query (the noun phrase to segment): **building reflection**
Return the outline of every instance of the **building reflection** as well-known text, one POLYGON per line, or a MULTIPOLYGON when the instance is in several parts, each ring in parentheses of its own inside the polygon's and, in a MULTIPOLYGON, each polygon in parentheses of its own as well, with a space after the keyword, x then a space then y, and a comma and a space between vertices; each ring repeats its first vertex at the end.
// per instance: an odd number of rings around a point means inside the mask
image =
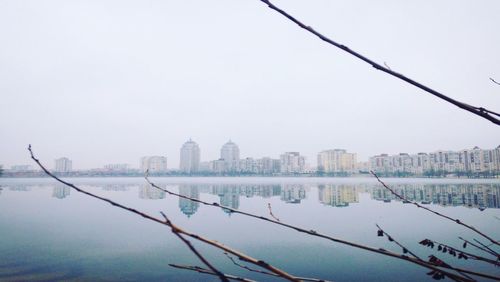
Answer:
POLYGON ((292 203, 296 204, 300 203, 302 199, 305 199, 306 195, 306 193, 304 185, 296 184, 284 184, 282 187, 280 198, 281 200, 286 202, 287 203, 292 203))
POLYGON ((21 184, 17 185, 9 185, 9 191, 26 192, 30 191, 32 190, 32 186, 24 185, 21 184))
MULTIPOLYGON (((187 216, 190 217, 196 213, 199 207, 199 203, 183 198, 179 198, 179 207, 182 212, 183 213, 187 216)), ((179 194, 188 197, 195 199, 199 199, 200 198, 200 194, 199 189, 197 185, 180 185, 179 188, 179 194)))
MULTIPOLYGON (((391 186, 398 194, 409 200, 419 202, 425 204, 436 204, 444 206, 464 206, 474 208, 500 208, 499 198, 500 196, 500 185, 494 184, 430 184, 426 185, 418 184, 397 184, 391 186)), ((371 197, 376 200, 388 201, 393 200, 399 200, 386 189, 381 186, 375 186, 372 191, 371 197)))
MULTIPOLYGON (((151 200, 158 199, 164 199, 165 197, 165 192, 152 186, 148 184, 142 184, 139 188, 139 198, 142 199, 153 199, 151 200)), ((160 184, 157 186, 164 188, 166 186, 160 184)))
POLYGON ((116 184, 107 184, 102 186, 102 190, 107 191, 126 191, 130 190, 131 187, 138 186, 136 185, 116 184))
POLYGON ((359 203, 359 195, 358 191, 356 187, 351 185, 339 185, 329 184, 327 185, 318 185, 318 197, 320 202, 326 205, 337 207, 347 207, 351 203, 359 203))
POLYGON ((52 197, 59 199, 63 199, 69 196, 71 188, 65 185, 61 184, 56 184, 53 188, 52 197))

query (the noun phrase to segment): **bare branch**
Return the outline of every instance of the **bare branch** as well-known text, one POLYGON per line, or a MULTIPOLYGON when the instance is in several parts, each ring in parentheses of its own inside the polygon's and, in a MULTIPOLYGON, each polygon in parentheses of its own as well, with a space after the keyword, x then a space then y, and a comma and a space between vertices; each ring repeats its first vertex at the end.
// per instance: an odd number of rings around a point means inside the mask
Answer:
MULTIPOLYGON (((197 266, 178 265, 174 264, 169 264, 169 266, 180 269, 189 270, 204 274, 214 275, 217 276, 217 274, 210 270, 197 266)), ((227 274, 224 274, 225 277, 231 280, 246 282, 256 282, 255 280, 251 280, 246 278, 236 276, 227 274)))
MULTIPOLYGON (((403 260, 416 264, 426 268, 440 272, 453 279, 460 281, 472 281, 452 273, 441 269, 431 263, 423 261, 403 255, 388 251, 383 249, 379 249, 344 240, 320 233, 314 230, 309 230, 269 218, 252 214, 247 212, 241 211, 227 206, 223 206, 215 202, 211 203, 179 194, 161 187, 150 181, 147 175, 145 175, 145 180, 153 187, 165 192, 165 193, 205 205, 224 209, 236 214, 240 214, 275 224, 303 233, 353 247, 403 260)), ((474 272, 475 275, 486 277, 491 277, 491 275, 485 274, 478 274, 474 272)), ((468 273, 466 269, 461 271, 468 273)))
POLYGON ((169 221, 164 221, 132 208, 123 205, 106 198, 93 194, 59 178, 46 169, 34 155, 30 144, 28 148, 31 155, 31 157, 40 167, 45 173, 57 181, 70 187, 81 193, 85 194, 89 196, 108 203, 114 206, 133 213, 139 215, 144 218, 175 229, 178 234, 186 235, 187 236, 232 254, 236 256, 242 260, 264 268, 279 275, 283 278, 287 279, 290 281, 299 281, 298 279, 284 271, 275 267, 264 261, 256 259, 236 250, 230 248, 217 242, 189 232, 174 225, 169 221))
POLYGON ((223 273, 216 268, 204 257, 197 250, 191 243, 190 241, 185 238, 179 233, 179 229, 173 224, 163 212, 161 212, 162 216, 164 217, 165 221, 166 224, 171 227, 172 232, 183 242, 187 245, 190 250, 205 264, 210 270, 218 276, 221 281, 227 282, 230 280, 223 273))
MULTIPOLYGON (((244 265, 240 264, 232 257, 227 253, 224 253, 233 264, 241 268, 245 269, 249 271, 277 277, 277 275, 273 273, 268 272, 257 269, 254 269, 244 265)), ((323 282, 330 282, 327 280, 313 278, 301 277, 297 277, 299 280, 304 281, 323 282)))
POLYGON ((405 198, 397 193, 382 181, 375 172, 371 171, 370 172, 378 181, 384 187, 388 190, 394 195, 398 198, 402 200, 412 204, 418 207, 428 211, 432 213, 441 217, 449 220, 465 227, 475 232, 483 237, 487 239, 496 245, 500 245, 500 243, 492 238, 473 227, 460 221, 459 219, 454 219, 448 216, 421 205, 415 201, 411 201, 405 198))
POLYGON ((490 115, 488 110, 483 111, 480 107, 475 107, 451 98, 435 90, 412 79, 394 71, 387 67, 385 67, 366 57, 344 45, 334 41, 313 29, 312 27, 306 25, 285 11, 274 5, 268 0, 259 0, 264 3, 271 9, 279 13, 305 30, 311 33, 328 44, 332 45, 353 56, 369 64, 376 69, 406 82, 423 90, 428 93, 437 97, 460 108, 490 121, 500 126, 500 120, 490 115))
MULTIPOLYGON (((500 266, 500 263, 497 259, 497 261, 470 253, 456 248, 446 244, 429 239, 425 239, 419 243, 423 244, 421 245, 429 246, 428 242, 432 242, 437 245, 438 245, 438 251, 447 252, 451 255, 455 257, 458 257, 458 259, 467 259, 469 258, 475 260, 481 261, 492 264, 496 266, 500 266)), ((464 245, 466 244, 465 242, 464 245)))
POLYGON ((461 237, 457 237, 465 243, 464 246, 467 244, 468 244, 475 247, 475 248, 498 258, 499 260, 500 258, 500 254, 490 249, 487 249, 477 245, 478 244, 472 243, 472 242, 461 237))
POLYGON ((402 248, 403 253, 408 253, 414 257, 416 259, 424 261, 422 259, 400 243, 391 236, 385 231, 377 224, 376 223, 376 227, 378 228, 378 234, 386 235, 389 241, 390 241, 402 248))
POLYGON ((278 218, 273 214, 272 209, 271 203, 268 203, 268 207, 270 216, 276 220, 276 221, 280 221, 279 218, 278 218))
POLYGON ((496 81, 492 78, 489 78, 492 82, 498 85, 500 85, 500 83, 496 81))

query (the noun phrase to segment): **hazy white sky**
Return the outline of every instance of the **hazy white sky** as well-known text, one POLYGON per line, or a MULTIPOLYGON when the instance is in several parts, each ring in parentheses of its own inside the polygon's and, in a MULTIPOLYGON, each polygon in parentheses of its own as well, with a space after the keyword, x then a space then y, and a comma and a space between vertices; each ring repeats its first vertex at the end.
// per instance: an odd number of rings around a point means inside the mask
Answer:
MULTIPOLYGON (((190 137, 201 145, 202 160, 218 159, 220 147, 230 138, 240 146, 242 157, 276 156, 285 151, 301 151, 314 166, 316 153, 323 149, 342 148, 358 153, 361 160, 378 153, 427 152, 440 149, 491 148, 500 145, 500 127, 455 107, 386 75, 315 38, 257 0, 111 1, 42 1, 0 0, 0 163, 8 167, 15 164, 31 164, 26 147, 31 143, 39 157, 52 167, 54 158, 66 156, 72 159, 75 168, 99 167, 108 163, 127 163, 137 166, 142 155, 167 155, 170 167, 178 167, 180 145, 190 137)), ((282 0, 275 3, 324 34, 380 62, 387 62, 390 67, 461 101, 500 112, 500 87, 489 81, 489 76, 500 80, 500 39, 499 28, 500 0, 462 1, 453 0, 385 1, 282 0)))

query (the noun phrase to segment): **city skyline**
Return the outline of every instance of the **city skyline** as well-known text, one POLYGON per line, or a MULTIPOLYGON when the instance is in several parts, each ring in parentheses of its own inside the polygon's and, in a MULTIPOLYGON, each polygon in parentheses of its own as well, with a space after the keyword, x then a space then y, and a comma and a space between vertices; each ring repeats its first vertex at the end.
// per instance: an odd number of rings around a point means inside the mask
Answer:
MULTIPOLYGON (((69 156, 77 161, 75 168, 101 167, 111 160, 117 163, 133 163, 143 155, 167 155, 172 166, 179 165, 178 146, 189 136, 201 144, 206 159, 217 159, 219 146, 229 137, 239 141, 242 156, 274 156, 277 152, 298 150, 311 161, 320 149, 344 148, 365 159, 372 154, 462 149, 475 147, 493 148, 500 139, 500 132, 495 125, 382 74, 329 46, 264 8, 261 2, 200 2, 195 10, 192 3, 183 1, 145 3, 111 1, 104 3, 88 3, 30 2, 31 8, 17 1, 6 1, 0 12, 0 35, 4 39, 0 49, 0 66, 2 101, 0 105, 0 163, 8 167, 17 164, 32 164, 26 151, 27 144, 32 144, 41 160, 51 161, 58 156, 69 156), (209 11, 192 17, 182 17, 195 11, 209 11), (85 24, 91 17, 95 25, 85 24), (201 47, 198 40, 208 42, 201 47)), ((291 0, 280 4, 318 30, 371 58, 459 100, 498 112, 500 108, 500 87, 488 79, 500 81, 498 48, 500 37, 495 36, 500 2, 492 0, 482 2, 426 1, 410 6, 394 1, 382 6, 368 1, 364 10, 353 2, 318 1, 313 3, 291 0), (463 44, 464 37, 475 44, 463 44)))
MULTIPOLYGON (((491 149, 484 149, 477 147, 457 151, 447 150, 441 150, 432 152, 402 153, 391 155, 383 153, 371 156, 366 160, 358 160, 356 152, 349 152, 344 149, 330 149, 317 152, 316 166, 306 162, 300 152, 282 152, 276 160, 269 157, 257 158, 249 157, 241 158, 239 146, 231 140, 223 144, 220 150, 220 158, 207 161, 202 160, 200 146, 190 138, 180 147, 180 157, 182 161, 178 168, 167 167, 167 156, 144 156, 140 158, 139 169, 128 164, 116 163, 105 164, 103 168, 93 168, 86 171, 95 176, 104 175, 118 175, 123 174, 134 175, 140 172, 144 173, 148 171, 153 174, 159 174, 182 173, 186 175, 273 175, 277 176, 282 175, 316 174, 322 176, 346 176, 363 174, 373 171, 382 176, 406 177, 413 176, 444 177, 448 175, 463 176, 487 176, 494 177, 500 173, 500 145, 491 149)), ((59 173, 85 172, 85 170, 72 169, 72 160, 66 157, 62 157, 55 160, 52 170, 59 173)), ((10 176, 23 175, 23 172, 37 171, 32 165, 16 165, 7 170, 10 176)))

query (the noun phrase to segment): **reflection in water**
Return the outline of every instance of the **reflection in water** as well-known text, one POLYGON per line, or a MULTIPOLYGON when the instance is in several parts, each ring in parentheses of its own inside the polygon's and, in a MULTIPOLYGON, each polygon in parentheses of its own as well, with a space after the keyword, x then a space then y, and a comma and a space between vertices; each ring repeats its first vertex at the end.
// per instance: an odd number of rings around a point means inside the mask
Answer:
MULTIPOLYGON (((409 200, 420 202, 424 204, 438 204, 444 206, 461 206, 481 208, 500 208, 499 198, 500 194, 500 185, 492 184, 434 184, 430 185, 416 184, 401 184, 397 185, 391 185, 396 192, 409 200)), ((387 201, 394 200, 399 200, 386 189, 381 186, 377 186, 372 189, 372 199, 387 201)))
MULTIPOLYGON (((199 203, 187 199, 181 198, 179 198, 179 207, 182 212, 183 213, 189 217, 195 214, 199 207, 199 203)), ((185 196, 195 199, 199 199, 199 197, 200 193, 197 185, 180 185, 179 188, 179 194, 185 196)))
POLYGON ((306 195, 306 193, 304 185, 298 184, 284 184, 281 191, 281 195, 280 199, 285 202, 288 203, 292 203, 296 204, 300 203, 302 199, 305 199, 306 195))
POLYGON ((31 186, 23 185, 10 185, 8 186, 10 191, 14 191, 25 192, 33 190, 31 186))
POLYGON ((135 187, 136 185, 117 184, 107 184, 102 186, 102 190, 107 191, 127 191, 131 188, 129 187, 135 187))
POLYGON ((56 184, 53 188, 52 198, 53 197, 60 199, 63 199, 69 196, 71 188, 63 184, 56 184))
POLYGON ((341 185, 330 184, 326 185, 318 185, 318 197, 320 202, 326 205, 337 207, 347 207, 351 203, 358 203, 359 201, 358 192, 356 187, 352 185, 341 185))
MULTIPOLYGON (((139 198, 142 199, 164 199, 165 197, 165 192, 152 186, 148 184, 142 184, 139 188, 139 198)), ((164 188, 166 187, 166 185, 162 185, 160 184, 157 186, 164 188)))

